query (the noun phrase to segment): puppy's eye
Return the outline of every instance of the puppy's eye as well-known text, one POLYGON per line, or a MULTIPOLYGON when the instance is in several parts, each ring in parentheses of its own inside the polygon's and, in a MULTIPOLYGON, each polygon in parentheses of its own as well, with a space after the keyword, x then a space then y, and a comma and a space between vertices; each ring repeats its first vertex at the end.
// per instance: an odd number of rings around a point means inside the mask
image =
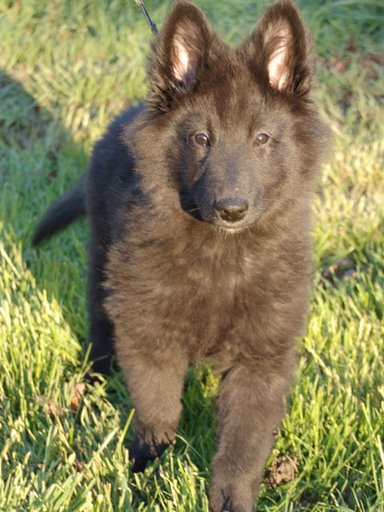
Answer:
POLYGON ((256 135, 255 140, 256 145, 260 145, 259 146, 266 144, 270 138, 267 134, 264 133, 260 133, 256 135))
POLYGON ((209 146, 210 144, 210 142, 208 136, 204 133, 198 133, 194 135, 194 140, 196 144, 203 146, 209 146))

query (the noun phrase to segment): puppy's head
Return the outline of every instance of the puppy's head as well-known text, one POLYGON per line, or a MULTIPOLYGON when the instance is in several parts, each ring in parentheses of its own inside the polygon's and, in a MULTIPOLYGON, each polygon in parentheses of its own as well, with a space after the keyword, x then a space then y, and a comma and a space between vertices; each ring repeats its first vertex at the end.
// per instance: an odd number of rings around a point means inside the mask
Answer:
POLYGON ((155 151, 152 155, 164 173, 164 178, 179 193, 180 207, 185 213, 229 232, 238 232, 250 227, 261 219, 308 194, 327 141, 327 132, 319 120, 309 96, 313 77, 313 60, 311 43, 295 5, 289 0, 282 0, 268 9, 251 36, 236 49, 231 49, 214 33, 202 11, 192 4, 182 1, 176 3, 156 41, 150 69, 151 91, 147 100, 146 114, 151 126, 151 135, 146 137, 146 154, 151 153, 149 137, 155 151))

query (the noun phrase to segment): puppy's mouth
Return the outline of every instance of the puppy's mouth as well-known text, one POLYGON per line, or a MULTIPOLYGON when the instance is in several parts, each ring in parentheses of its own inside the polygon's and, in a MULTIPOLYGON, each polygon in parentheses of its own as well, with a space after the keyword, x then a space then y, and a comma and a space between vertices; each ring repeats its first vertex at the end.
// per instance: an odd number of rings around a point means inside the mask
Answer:
POLYGON ((215 223, 213 223, 213 227, 219 232, 225 234, 238 234, 243 232, 249 227, 247 223, 243 223, 240 225, 226 225, 215 223))

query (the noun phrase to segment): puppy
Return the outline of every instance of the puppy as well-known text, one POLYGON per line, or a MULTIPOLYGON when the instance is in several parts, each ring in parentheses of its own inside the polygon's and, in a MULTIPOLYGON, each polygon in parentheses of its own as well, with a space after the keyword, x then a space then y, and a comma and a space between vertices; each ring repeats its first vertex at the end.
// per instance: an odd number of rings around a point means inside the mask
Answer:
POLYGON ((150 92, 143 103, 118 117, 95 147, 87 176, 50 208, 35 232, 34 243, 38 243, 86 212, 91 228, 88 287, 91 354, 96 371, 107 373, 113 351, 123 372, 135 407, 135 436, 130 451, 135 471, 140 471, 174 440, 180 415, 184 376, 189 364, 207 360, 222 375, 218 399, 217 452, 214 459, 210 503, 212 512, 250 512, 254 506, 264 464, 273 444, 273 432, 281 420, 295 365, 295 339, 304 332, 311 278, 311 248, 310 229, 311 203, 329 136, 310 96, 314 70, 312 46, 296 7, 290 0, 281 0, 268 9, 251 36, 233 50, 214 33, 200 8, 184 1, 176 2, 155 42, 149 70, 150 92))

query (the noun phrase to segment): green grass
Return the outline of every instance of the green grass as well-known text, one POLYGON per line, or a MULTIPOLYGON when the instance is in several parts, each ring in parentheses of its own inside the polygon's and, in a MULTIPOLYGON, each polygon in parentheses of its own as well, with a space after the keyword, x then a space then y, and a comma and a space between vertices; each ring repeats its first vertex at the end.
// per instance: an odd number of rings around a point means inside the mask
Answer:
MULTIPOLYGON (((50 203, 83 173, 91 146, 117 112, 146 93, 145 69, 150 33, 132 1, 62 0, 0 0, 0 475, 0 511, 52 512, 119 511, 208 511, 207 492, 214 445, 214 403, 216 382, 206 368, 188 373, 181 426, 176 445, 141 475, 131 474, 128 456, 132 410, 122 376, 117 373, 107 382, 82 389, 87 363, 82 344, 86 335, 85 278, 87 226, 80 222, 36 251, 30 248, 30 237, 38 217, 50 203)), ((299 1, 317 43, 319 58, 317 98, 336 137, 330 162, 325 168, 315 207, 315 258, 314 291, 307 335, 300 343, 297 382, 290 399, 290 410, 280 430, 270 461, 285 455, 298 460, 298 474, 294 480, 274 488, 262 485, 258 511, 384 511, 384 329, 383 325, 384 245, 384 108, 384 9, 380 0, 299 1)), ((200 0, 220 34, 233 43, 250 32, 266 2, 200 0)), ((170 2, 148 1, 147 6, 160 27, 170 2)))

